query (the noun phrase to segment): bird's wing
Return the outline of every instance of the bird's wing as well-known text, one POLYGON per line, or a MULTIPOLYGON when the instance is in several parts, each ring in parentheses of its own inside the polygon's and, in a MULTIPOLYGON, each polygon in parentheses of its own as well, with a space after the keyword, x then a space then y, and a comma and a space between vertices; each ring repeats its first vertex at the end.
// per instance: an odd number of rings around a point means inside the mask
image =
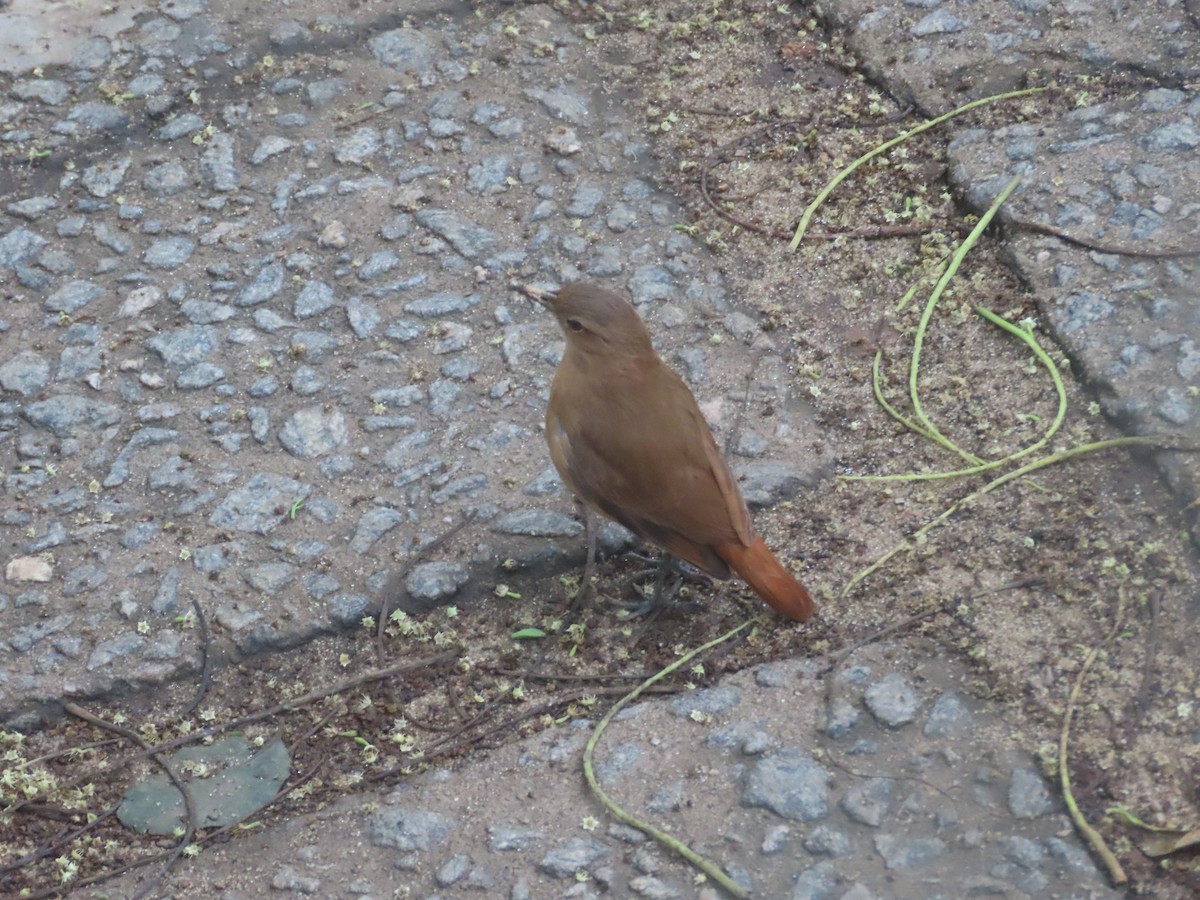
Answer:
POLYGON ((754 538, 749 515, 730 473, 688 388, 672 371, 662 368, 670 377, 651 398, 633 392, 610 394, 586 416, 569 409, 547 421, 547 439, 554 464, 568 485, 585 503, 655 544, 715 576, 727 577, 728 566, 711 548, 735 540, 747 545, 754 538))

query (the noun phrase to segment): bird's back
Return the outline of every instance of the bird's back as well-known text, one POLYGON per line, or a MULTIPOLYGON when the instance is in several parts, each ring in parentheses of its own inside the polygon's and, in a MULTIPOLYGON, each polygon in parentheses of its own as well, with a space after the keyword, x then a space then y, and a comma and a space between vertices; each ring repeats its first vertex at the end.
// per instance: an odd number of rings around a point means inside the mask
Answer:
POLYGON ((612 372, 579 371, 566 356, 555 378, 547 421, 547 436, 553 460, 570 488, 591 506, 650 541, 717 577, 726 577, 729 569, 711 548, 732 541, 749 543, 753 535, 745 505, 691 392, 680 378, 655 355, 632 366, 628 360, 613 360, 612 372))

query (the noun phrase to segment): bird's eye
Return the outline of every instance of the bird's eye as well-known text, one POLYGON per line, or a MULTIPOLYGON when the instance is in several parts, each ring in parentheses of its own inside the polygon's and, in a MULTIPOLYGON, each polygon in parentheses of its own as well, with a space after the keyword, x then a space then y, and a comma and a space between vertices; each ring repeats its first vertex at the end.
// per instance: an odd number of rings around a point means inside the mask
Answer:
POLYGON ((576 319, 567 319, 567 325, 569 329, 575 332, 580 332, 584 330, 584 327, 580 321, 576 319))

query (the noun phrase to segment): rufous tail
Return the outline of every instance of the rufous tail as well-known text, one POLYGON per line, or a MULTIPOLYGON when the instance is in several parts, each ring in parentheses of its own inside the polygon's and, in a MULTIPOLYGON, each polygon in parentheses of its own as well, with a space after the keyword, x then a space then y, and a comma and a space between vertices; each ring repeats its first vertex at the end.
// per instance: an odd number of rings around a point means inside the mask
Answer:
POLYGON ((750 545, 746 546, 736 541, 714 547, 715 552, 773 608, 786 617, 801 622, 808 620, 816 611, 816 607, 807 591, 782 565, 757 535, 750 545))

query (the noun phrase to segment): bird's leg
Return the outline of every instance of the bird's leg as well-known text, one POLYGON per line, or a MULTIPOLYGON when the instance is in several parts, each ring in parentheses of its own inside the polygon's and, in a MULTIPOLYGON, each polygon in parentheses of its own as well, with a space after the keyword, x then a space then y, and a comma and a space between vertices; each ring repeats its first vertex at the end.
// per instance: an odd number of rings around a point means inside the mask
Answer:
POLYGON ((592 581, 594 576, 597 538, 596 520, 590 509, 584 504, 576 500, 577 507, 583 515, 585 528, 585 537, 587 546, 585 562, 580 585, 575 596, 571 601, 570 608, 572 612, 578 611, 592 591, 592 581))

